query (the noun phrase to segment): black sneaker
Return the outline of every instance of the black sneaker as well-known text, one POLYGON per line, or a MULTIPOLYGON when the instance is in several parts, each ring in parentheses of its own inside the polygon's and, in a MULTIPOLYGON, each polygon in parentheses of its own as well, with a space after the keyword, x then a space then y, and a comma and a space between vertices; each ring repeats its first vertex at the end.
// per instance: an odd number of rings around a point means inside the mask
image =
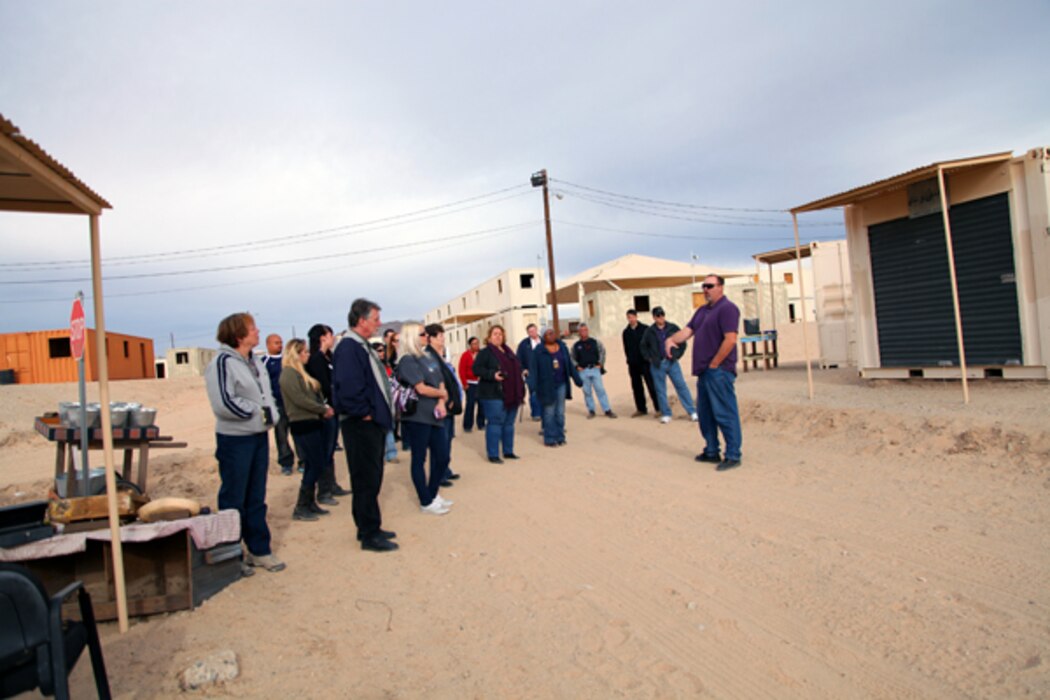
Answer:
POLYGON ((336 496, 344 496, 351 495, 352 491, 348 489, 345 489, 337 484, 332 487, 331 495, 336 496))
POLYGON ((715 471, 724 471, 735 468, 741 466, 741 460, 727 459, 719 463, 715 471))
POLYGON ((503 464, 504 462, 503 460, 498 457, 489 457, 488 460, 490 463, 497 464, 503 464))
POLYGON ((722 462, 721 454, 717 453, 713 455, 707 455, 706 453, 702 453, 695 456, 695 461, 700 462, 713 463, 718 464, 722 462))

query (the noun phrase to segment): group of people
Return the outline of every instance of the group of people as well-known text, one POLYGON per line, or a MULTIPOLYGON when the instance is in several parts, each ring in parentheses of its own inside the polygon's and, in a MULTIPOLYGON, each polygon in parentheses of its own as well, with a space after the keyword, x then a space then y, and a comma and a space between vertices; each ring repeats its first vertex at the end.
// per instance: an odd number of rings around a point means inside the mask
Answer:
MULTIPOLYGON (((459 477, 451 466, 457 416, 462 416, 462 431, 484 430, 486 457, 493 465, 520 458, 515 451, 515 424, 526 403, 533 421, 540 422, 545 447, 566 445, 565 406, 574 385, 583 390, 588 420, 601 414, 616 419, 601 379, 607 370, 605 348, 583 323, 571 350, 553 329, 528 325, 526 337, 513 350, 501 325, 489 327, 484 344, 472 337, 456 366, 447 360, 443 326, 406 323, 398 333, 388 328, 381 343, 370 341, 381 326, 380 307, 369 299, 355 299, 348 315, 348 330, 336 336, 330 327, 317 323, 305 339, 268 336, 264 359, 253 356, 260 334, 250 313, 236 313, 219 322, 219 352, 205 372, 208 395, 216 420, 216 451, 221 481, 218 506, 240 511, 246 565, 277 572, 286 566, 272 552, 265 497, 269 450, 268 431, 273 428, 281 473, 293 475, 297 458, 302 478, 292 519, 314 522, 331 512, 321 505, 339 505, 336 496, 351 495, 353 516, 362 550, 385 552, 397 550, 396 533, 383 528, 379 502, 385 462, 397 461, 397 439, 411 452, 410 474, 423 514, 446 515, 454 504, 439 492, 459 477), (335 477, 335 455, 341 435, 352 488, 342 489, 335 477)), ((653 325, 645 326, 631 308, 622 337, 636 409, 632 417, 647 415, 646 388, 662 423, 672 420, 665 381, 670 378, 685 412, 699 424, 704 446, 696 461, 715 463, 719 472, 740 466, 741 428, 734 387, 739 309, 724 296, 724 279, 711 275, 702 282, 707 304, 698 309, 684 329, 668 321, 662 307, 653 308, 653 325), (693 338, 693 373, 697 378, 697 400, 695 405, 678 363, 693 338), (725 456, 720 452, 719 431, 725 443, 725 456)))

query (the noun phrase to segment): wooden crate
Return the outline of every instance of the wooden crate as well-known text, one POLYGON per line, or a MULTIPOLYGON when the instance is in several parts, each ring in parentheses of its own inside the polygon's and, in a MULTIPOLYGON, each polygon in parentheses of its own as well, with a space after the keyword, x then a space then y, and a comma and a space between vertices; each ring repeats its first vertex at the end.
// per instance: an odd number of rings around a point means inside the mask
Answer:
MULTIPOLYGON (((209 550, 198 550, 187 530, 149 542, 124 542, 122 546, 129 616, 142 616, 192 608, 240 577, 240 543, 225 543, 209 550)), ((74 580, 81 580, 90 594, 96 618, 101 621, 117 619, 117 611, 112 562, 111 543, 88 539, 86 551, 63 556, 22 562, 40 577, 49 593, 53 593, 74 580)), ((68 604, 63 613, 77 620, 79 615, 74 604, 68 604)))

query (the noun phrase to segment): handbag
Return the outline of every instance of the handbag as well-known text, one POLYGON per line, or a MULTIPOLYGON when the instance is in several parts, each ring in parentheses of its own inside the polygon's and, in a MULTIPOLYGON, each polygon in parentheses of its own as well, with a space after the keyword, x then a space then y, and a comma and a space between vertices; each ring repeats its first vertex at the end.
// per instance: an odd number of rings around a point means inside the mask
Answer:
POLYGON ((410 416, 414 414, 417 408, 419 399, 417 394, 414 388, 401 382, 400 380, 393 381, 392 394, 392 398, 397 416, 410 416))

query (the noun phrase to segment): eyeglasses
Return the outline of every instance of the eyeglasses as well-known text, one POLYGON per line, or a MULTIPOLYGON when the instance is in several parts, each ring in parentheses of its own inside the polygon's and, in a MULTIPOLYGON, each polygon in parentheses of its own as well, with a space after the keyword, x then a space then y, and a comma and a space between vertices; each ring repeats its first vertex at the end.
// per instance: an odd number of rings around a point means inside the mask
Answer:
POLYGON ((711 289, 712 289, 718 285, 711 283, 702 283, 702 288, 706 290, 711 289))

